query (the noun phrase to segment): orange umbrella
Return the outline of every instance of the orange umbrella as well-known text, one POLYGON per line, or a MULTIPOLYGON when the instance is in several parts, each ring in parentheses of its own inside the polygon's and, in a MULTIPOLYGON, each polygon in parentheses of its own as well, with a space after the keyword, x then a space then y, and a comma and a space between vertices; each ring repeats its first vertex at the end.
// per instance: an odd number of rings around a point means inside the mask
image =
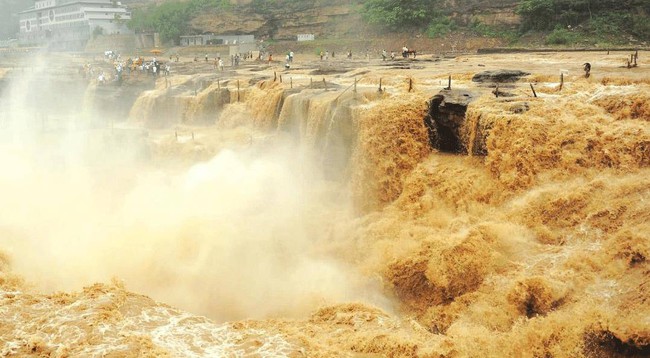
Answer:
POLYGON ((163 51, 156 49, 154 49, 150 51, 150 53, 157 54, 159 54, 163 52, 163 51))

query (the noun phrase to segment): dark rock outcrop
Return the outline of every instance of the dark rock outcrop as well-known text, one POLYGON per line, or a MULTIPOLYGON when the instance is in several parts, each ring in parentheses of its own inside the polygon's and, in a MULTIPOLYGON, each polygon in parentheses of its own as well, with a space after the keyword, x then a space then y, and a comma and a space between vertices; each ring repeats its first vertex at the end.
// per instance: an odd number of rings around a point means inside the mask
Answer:
POLYGON ((446 152, 463 154, 467 154, 467 148, 462 139, 460 131, 466 120, 465 114, 468 106, 476 97, 473 93, 464 90, 446 89, 441 91, 430 100, 428 114, 425 118, 425 124, 428 130, 431 147, 446 152))
POLYGON ((525 76, 530 75, 530 73, 517 70, 508 70, 500 69, 502 70, 486 71, 480 72, 473 76, 472 80, 473 82, 508 83, 517 82, 521 77, 525 76))

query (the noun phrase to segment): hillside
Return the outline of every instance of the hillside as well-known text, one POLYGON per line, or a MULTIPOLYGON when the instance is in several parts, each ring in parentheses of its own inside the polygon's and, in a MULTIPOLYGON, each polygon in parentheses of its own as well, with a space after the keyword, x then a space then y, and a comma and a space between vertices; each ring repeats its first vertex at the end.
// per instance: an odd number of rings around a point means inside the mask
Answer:
POLYGON ((500 45, 515 44, 535 47, 546 45, 607 47, 624 45, 645 46, 650 39, 650 2, 642 0, 604 0, 596 2, 591 0, 414 0, 408 2, 391 0, 294 0, 246 0, 242 1, 222 0, 189 0, 184 2, 170 1, 156 5, 134 3, 134 18, 131 25, 136 30, 160 32, 163 40, 178 42, 180 35, 213 33, 220 34, 254 34, 257 38, 276 41, 293 40, 297 34, 310 33, 322 40, 346 40, 337 44, 346 47, 346 41, 372 41, 383 38, 442 39, 447 43, 489 38, 500 45))
MULTIPOLYGON (((272 38, 277 40, 294 39, 296 34, 305 33, 312 33, 319 37, 333 38, 342 37, 365 37, 379 34, 380 26, 369 26, 362 16, 363 1, 337 0, 326 1, 322 0, 312 0, 310 1, 275 1, 276 5, 259 7, 259 3, 269 3, 262 1, 249 1, 233 7, 228 10, 212 9, 191 19, 191 26, 197 33, 221 33, 234 34, 238 33, 253 34, 261 38, 272 38)), ((483 23, 496 26, 505 26, 515 28, 519 25, 520 19, 515 10, 518 0, 508 0, 486 1, 482 0, 450 0, 443 3, 444 10, 459 24, 468 25, 473 19, 483 23)), ((426 29, 406 29, 410 32, 425 32, 426 29)))
MULTIPOLYGON (((223 34, 254 34, 257 38, 271 40, 293 40, 298 33, 312 33, 319 39, 372 40, 378 38, 445 39, 448 44, 459 38, 491 38, 500 44, 512 44, 532 46, 550 45, 573 46, 597 46, 608 47, 618 45, 646 46, 650 39, 650 1, 644 0, 459 0, 414 0, 408 1, 380 0, 122 0, 134 11, 131 26, 136 31, 159 32, 164 41, 177 43, 181 35, 210 33, 223 34)), ((34 0, 0 0, 0 39, 13 38, 18 30, 15 14, 31 6, 34 0)))

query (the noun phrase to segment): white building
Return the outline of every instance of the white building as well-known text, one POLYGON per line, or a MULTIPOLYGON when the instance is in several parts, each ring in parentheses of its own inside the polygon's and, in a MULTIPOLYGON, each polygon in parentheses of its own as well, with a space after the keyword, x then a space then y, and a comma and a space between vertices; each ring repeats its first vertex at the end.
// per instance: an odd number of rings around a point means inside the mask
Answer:
POLYGON ((49 44, 52 48, 69 49, 82 49, 93 34, 129 34, 133 32, 126 27, 127 21, 131 19, 131 13, 120 2, 109 0, 37 0, 33 7, 18 14, 20 27, 19 40, 22 44, 40 45, 49 44))
POLYGON ((315 38, 314 34, 298 34, 297 37, 297 41, 314 41, 315 39, 315 38))
POLYGON ((255 43, 254 35, 224 35, 204 34, 199 35, 194 35, 180 36, 180 45, 183 46, 210 45, 233 45, 248 44, 255 43))

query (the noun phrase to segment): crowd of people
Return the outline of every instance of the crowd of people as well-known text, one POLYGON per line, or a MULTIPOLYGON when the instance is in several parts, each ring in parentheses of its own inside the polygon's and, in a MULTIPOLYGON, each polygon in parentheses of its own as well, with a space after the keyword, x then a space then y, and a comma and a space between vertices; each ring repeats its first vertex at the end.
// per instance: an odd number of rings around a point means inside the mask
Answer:
MULTIPOLYGON (((165 63, 153 57, 149 62, 141 56, 124 60, 120 54, 114 51, 104 51, 104 61, 110 63, 113 71, 109 71, 103 66, 94 66, 90 63, 85 64, 78 70, 83 78, 96 80, 98 84, 114 83, 121 85, 125 77, 149 75, 155 80, 160 75, 168 76, 171 72, 170 63, 181 61, 178 54, 169 56, 169 62, 165 63)), ((243 60, 252 60, 257 53, 257 61, 271 65, 273 61, 273 54, 267 50, 256 52, 252 51, 230 55, 230 67, 239 67, 243 60)), ((218 53, 213 62, 214 69, 218 71, 224 71, 226 64, 223 58, 218 53)), ((289 69, 294 62, 295 54, 292 49, 285 53, 284 62, 285 69, 289 69)), ((382 61, 396 60, 396 52, 382 49, 380 54, 382 61)), ((318 54, 321 61, 326 61, 336 56, 335 51, 320 50, 318 54)), ((404 46, 402 50, 402 56, 406 58, 417 55, 414 50, 404 46)), ((347 49, 344 56, 348 59, 353 59, 352 49, 347 49)), ((370 60, 370 51, 366 50, 365 55, 366 60, 370 60)), ((203 56, 205 63, 209 62, 209 54, 203 56)), ((194 57, 194 62, 199 62, 198 57, 194 57)))
MULTIPOLYGON (((380 53, 382 61, 390 60, 395 60, 397 55, 395 51, 391 51, 389 56, 387 49, 382 49, 381 53, 380 53)), ((409 49, 406 45, 401 49, 403 58, 410 58, 411 56, 416 57, 416 51, 413 49, 409 49)), ((320 61, 329 60, 330 56, 330 52, 326 50, 322 51, 322 49, 319 53, 320 61)), ((352 59, 353 57, 352 51, 349 48, 346 52, 346 59, 352 59)), ((371 56, 369 50, 365 50, 365 59, 370 60, 371 56)), ((331 57, 334 58, 335 56, 335 51, 331 51, 331 57)))
POLYGON ((106 51, 104 54, 104 62, 109 63, 112 69, 110 72, 103 66, 95 66, 91 63, 84 64, 80 67, 79 72, 82 78, 93 80, 94 79, 98 84, 103 85, 111 83, 115 83, 121 85, 125 76, 132 77, 130 76, 150 75, 155 80, 158 76, 163 75, 168 76, 171 72, 171 67, 169 63, 164 63, 153 57, 151 61, 147 61, 141 56, 134 58, 123 59, 120 54, 112 51, 106 51))

